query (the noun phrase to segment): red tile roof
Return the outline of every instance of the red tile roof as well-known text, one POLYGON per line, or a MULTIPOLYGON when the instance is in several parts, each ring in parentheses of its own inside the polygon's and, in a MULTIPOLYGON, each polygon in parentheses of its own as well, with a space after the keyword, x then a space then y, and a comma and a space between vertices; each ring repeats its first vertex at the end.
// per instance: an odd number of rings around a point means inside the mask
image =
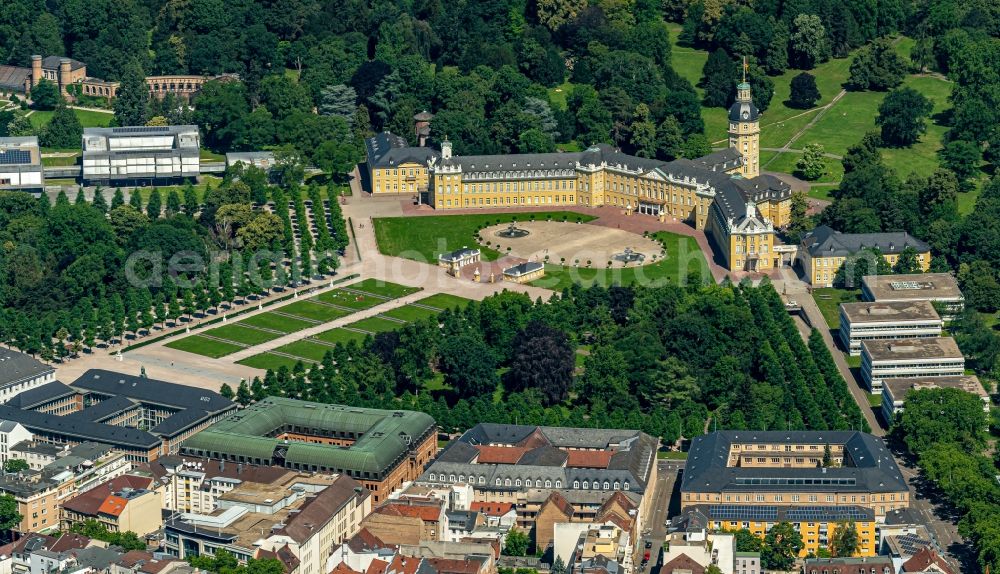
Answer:
POLYGON ((122 475, 97 486, 62 503, 62 507, 81 514, 92 516, 96 516, 108 496, 125 488, 140 489, 148 489, 153 479, 149 477, 130 475, 122 475))
POLYGON ((521 447, 499 446, 481 446, 476 447, 480 453, 478 459, 478 464, 515 464, 529 449, 521 447))
POLYGON ((123 512, 129 501, 116 495, 112 495, 107 497, 98 509, 98 513, 118 517, 123 512))
POLYGON ((911 558, 902 564, 901 572, 907 573, 912 572, 923 572, 928 571, 930 566, 933 565, 942 572, 946 574, 954 574, 952 567, 936 552, 925 546, 911 557, 911 558))
POLYGON ((433 568, 439 574, 477 574, 483 565, 483 561, 441 558, 426 558, 427 565, 433 568))
POLYGON ((573 517, 575 510, 562 494, 557 491, 552 491, 545 501, 544 501, 539 510, 540 514, 547 506, 552 505, 558 509, 565 517, 573 517))
POLYGON ((418 518, 425 522, 439 522, 441 515, 441 506, 435 506, 418 504, 418 505, 402 503, 388 503, 376 509, 375 512, 387 515, 411 517, 412 518, 418 518))
POLYGON ((364 552, 370 550, 387 547, 388 545, 366 528, 362 527, 357 534, 347 541, 348 546, 355 552, 364 552))
POLYGON ((374 559, 370 564, 367 569, 365 574, 385 574, 386 571, 389 565, 387 562, 378 559, 374 559))
POLYGON ((363 573, 354 570, 348 566, 345 562, 341 562, 334 567, 329 574, 361 574, 363 573))
POLYGON ((693 574, 704 574, 707 568, 701 565, 685 554, 681 554, 663 565, 659 571, 659 574, 671 574, 676 571, 689 572, 693 574))
POLYGON ((421 558, 411 557, 404 556, 397 554, 390 563, 387 569, 387 574, 415 574, 421 563, 421 558))
POLYGON ((512 503, 486 502, 473 502, 469 508, 473 511, 477 511, 489 516, 504 516, 515 508, 512 503))
POLYGON ((614 453, 613 451, 572 450, 567 450, 568 457, 566 467, 606 469, 608 466, 614 453))

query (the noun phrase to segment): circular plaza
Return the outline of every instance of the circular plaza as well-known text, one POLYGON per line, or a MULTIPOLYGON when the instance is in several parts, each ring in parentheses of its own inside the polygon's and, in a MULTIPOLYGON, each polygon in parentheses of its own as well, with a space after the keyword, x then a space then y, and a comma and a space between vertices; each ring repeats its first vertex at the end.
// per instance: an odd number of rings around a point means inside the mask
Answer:
POLYGON ((505 223, 484 228, 478 234, 482 245, 497 250, 502 254, 527 260, 574 266, 601 268, 643 265, 655 263, 664 258, 663 248, 658 242, 631 232, 596 225, 549 221, 520 221, 513 224, 505 223))

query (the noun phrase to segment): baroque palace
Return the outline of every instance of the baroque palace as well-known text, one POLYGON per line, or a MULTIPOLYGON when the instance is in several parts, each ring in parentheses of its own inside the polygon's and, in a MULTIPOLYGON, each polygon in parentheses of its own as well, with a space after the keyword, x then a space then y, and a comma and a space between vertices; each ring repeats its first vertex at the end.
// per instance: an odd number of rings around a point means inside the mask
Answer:
MULTIPOLYGON (((619 207, 628 213, 655 216, 661 221, 683 221, 708 234, 728 269, 736 271, 767 271, 781 265, 783 253, 775 248, 775 229, 789 225, 791 188, 776 177, 759 174, 760 112, 753 103, 749 84, 745 80, 737 86, 737 97, 729 112, 729 148, 694 160, 678 159, 669 162, 627 155, 606 144, 597 144, 581 152, 467 156, 452 155, 452 144, 445 137, 440 150, 409 146, 404 138, 385 131, 367 140, 368 187, 374 195, 411 193, 421 202, 441 210, 548 206, 619 207)), ((418 114, 418 138, 426 137, 428 113, 418 114)))

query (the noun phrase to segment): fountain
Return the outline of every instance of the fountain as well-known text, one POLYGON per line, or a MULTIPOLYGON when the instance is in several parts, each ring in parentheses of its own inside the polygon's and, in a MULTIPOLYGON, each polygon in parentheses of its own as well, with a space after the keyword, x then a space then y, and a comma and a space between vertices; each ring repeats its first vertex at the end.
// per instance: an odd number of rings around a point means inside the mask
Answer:
POLYGON ((496 236, 509 239, 522 238, 530 234, 528 230, 519 228, 516 226, 516 222, 511 222, 507 228, 495 232, 496 236))
POLYGON ((645 258, 644 254, 633 251, 630 247, 626 247, 624 251, 613 255, 611 259, 624 263, 642 263, 645 258))

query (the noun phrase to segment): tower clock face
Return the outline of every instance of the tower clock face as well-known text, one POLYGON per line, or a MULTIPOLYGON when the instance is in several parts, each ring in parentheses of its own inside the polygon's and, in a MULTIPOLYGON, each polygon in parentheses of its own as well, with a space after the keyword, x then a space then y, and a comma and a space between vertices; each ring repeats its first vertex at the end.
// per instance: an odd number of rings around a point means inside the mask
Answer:
POLYGON ((748 111, 743 111, 742 114, 743 119, 749 119, 749 115, 750 115, 748 111))

